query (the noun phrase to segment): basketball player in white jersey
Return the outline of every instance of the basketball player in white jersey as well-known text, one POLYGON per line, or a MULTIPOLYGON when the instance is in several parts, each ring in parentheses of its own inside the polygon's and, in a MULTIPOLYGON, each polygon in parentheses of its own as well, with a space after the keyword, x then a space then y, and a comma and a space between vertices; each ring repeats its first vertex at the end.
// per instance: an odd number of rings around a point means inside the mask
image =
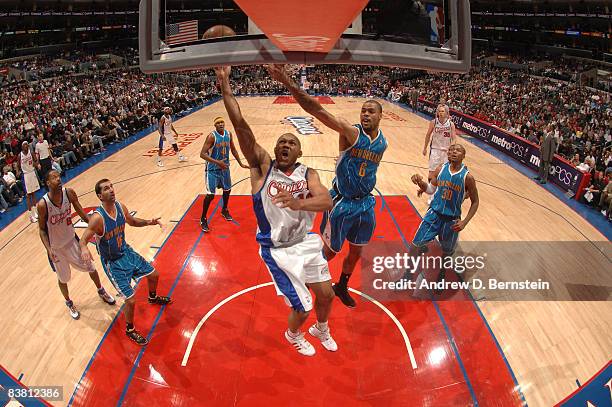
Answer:
POLYGON ((332 201, 327 189, 322 185, 316 171, 296 162, 301 155, 300 141, 295 135, 288 133, 279 137, 274 150, 275 160, 257 143, 251 128, 241 114, 240 108, 232 92, 229 81, 230 67, 215 68, 221 87, 225 107, 236 132, 241 149, 249 164, 254 209, 258 224, 258 231, 256 239, 260 246, 260 254, 272 277, 278 294, 284 296, 287 304, 292 308, 284 336, 300 354, 311 356, 315 354, 315 349, 299 330, 314 306, 309 288, 316 294, 314 304, 317 320, 308 330, 311 335, 319 339, 326 350, 335 351, 339 348, 330 334, 328 320, 334 296, 327 262, 322 255, 323 244, 319 235, 310 233, 316 213, 331 209, 332 201))
POLYGON ((70 298, 67 284, 71 277, 71 266, 89 274, 97 289, 98 294, 103 301, 111 305, 115 304, 115 299, 105 291, 101 284, 100 279, 93 262, 86 262, 81 259, 81 251, 78 238, 71 220, 72 206, 83 221, 88 222, 88 218, 83 209, 74 190, 62 187, 62 183, 59 172, 50 169, 45 180, 49 191, 37 204, 39 230, 40 239, 45 247, 51 268, 56 272, 60 289, 64 297, 71 316, 75 319, 79 319, 80 313, 70 298))
POLYGON ((443 104, 439 104, 436 111, 436 117, 430 122, 425 141, 423 152, 423 156, 427 156, 427 148, 430 147, 429 158, 429 170, 428 179, 431 183, 435 170, 448 161, 448 150, 451 145, 455 144, 456 140, 456 131, 455 126, 450 117, 448 106, 443 104))
POLYGON ((164 165, 161 159, 162 152, 164 145, 164 141, 168 142, 173 148, 178 155, 179 162, 187 161, 186 157, 180 151, 176 141, 175 136, 178 138, 178 134, 174 127, 173 127, 171 114, 173 110, 169 107, 164 107, 163 111, 164 113, 160 119, 158 129, 160 136, 158 147, 158 152, 157 165, 162 168, 164 165))
POLYGON ((36 168, 41 169, 41 166, 35 154, 32 154, 28 141, 23 141, 22 146, 22 150, 20 153, 20 158, 18 161, 20 168, 23 173, 26 193, 26 202, 28 210, 30 213, 30 220, 33 224, 37 221, 38 217, 36 210, 35 192, 40 189, 38 178, 36 172, 36 168))

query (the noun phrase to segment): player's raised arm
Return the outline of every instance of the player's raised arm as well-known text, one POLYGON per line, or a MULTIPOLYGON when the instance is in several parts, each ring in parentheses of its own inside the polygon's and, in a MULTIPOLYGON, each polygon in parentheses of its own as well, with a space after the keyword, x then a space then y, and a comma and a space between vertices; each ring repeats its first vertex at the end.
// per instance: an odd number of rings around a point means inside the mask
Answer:
POLYGON ((423 193, 427 193, 429 195, 433 195, 437 187, 437 178, 441 170, 441 165, 433 172, 433 177, 429 183, 425 182, 423 178, 420 174, 414 174, 411 178, 412 182, 419 187, 417 194, 420 197, 423 193))
POLYGON ((134 227, 140 227, 156 225, 163 227, 163 225, 160 220, 161 218, 159 217, 148 220, 139 218, 132 216, 127 207, 121 202, 121 205, 127 224, 134 227))
POLYGON ((322 122, 326 126, 339 133, 341 137, 345 139, 349 146, 354 143, 358 136, 359 130, 353 126, 345 119, 336 117, 330 113, 313 97, 309 95, 294 82, 289 76, 283 65, 268 65, 267 69, 272 78, 283 84, 304 110, 322 122))
POLYGON ((230 67, 217 67, 215 72, 220 83, 224 103, 226 110, 235 130, 241 149, 251 168, 256 168, 263 172, 262 165, 267 167, 271 164, 271 159, 268 153, 257 143, 254 135, 250 127, 242 115, 239 105, 236 99, 233 95, 229 79, 230 71, 230 67))
POLYGON ((462 220, 458 220, 452 227, 454 231, 459 231, 463 230, 470 221, 477 211, 479 206, 479 199, 478 192, 475 179, 472 175, 468 173, 465 178, 465 189, 470 199, 470 208, 466 217, 462 220))

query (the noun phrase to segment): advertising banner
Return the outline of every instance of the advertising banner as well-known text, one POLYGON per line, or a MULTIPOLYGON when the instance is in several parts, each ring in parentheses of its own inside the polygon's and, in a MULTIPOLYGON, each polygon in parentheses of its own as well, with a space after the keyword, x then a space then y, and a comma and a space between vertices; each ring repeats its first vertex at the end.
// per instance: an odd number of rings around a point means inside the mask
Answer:
MULTIPOLYGON (((483 121, 451 109, 450 113, 457 130, 477 138, 537 172, 540 162, 540 155, 538 146, 518 136, 512 134, 483 121)), ((554 183, 566 191, 570 191, 579 197, 590 177, 576 168, 566 160, 556 155, 551 163, 549 181, 554 183)), ((433 117, 437 105, 423 99, 419 99, 419 110, 433 117)))

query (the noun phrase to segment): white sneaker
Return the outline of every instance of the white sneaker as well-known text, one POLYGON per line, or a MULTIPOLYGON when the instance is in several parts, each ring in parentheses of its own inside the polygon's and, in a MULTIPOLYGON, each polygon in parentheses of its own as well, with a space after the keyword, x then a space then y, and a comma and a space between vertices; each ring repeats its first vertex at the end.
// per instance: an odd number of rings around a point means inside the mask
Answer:
POLYGON ((308 332, 313 336, 319 339, 324 348, 330 351, 334 352, 338 350, 337 344, 331 336, 329 329, 322 331, 318 328, 317 323, 315 323, 309 328, 308 332))
POLYGON ((36 223, 37 221, 37 219, 32 215, 30 215, 29 218, 31 223, 36 223))
POLYGON ((98 291, 98 294, 103 301, 110 305, 114 305, 116 302, 115 298, 104 290, 102 292, 98 291))
POLYGON ((157 161, 157 166, 160 167, 164 167, 164 166, 163 162, 159 159, 157 161))
POLYGON ((601 211, 602 215, 607 216, 607 211, 605 210, 603 210, 601 211))
POLYGON ((66 304, 67 308, 68 306, 69 312, 70 314, 73 319, 78 320, 80 317, 80 312, 77 310, 72 301, 67 301, 66 304))
POLYGON ((179 162, 186 162, 187 160, 187 158, 186 157, 181 155, 180 157, 179 155, 179 162))
POLYGON ((289 343, 293 345, 299 353, 308 356, 312 356, 315 354, 315 350, 313 346, 305 339, 303 333, 299 333, 299 335, 294 338, 289 335, 288 329, 285 333, 285 337, 289 343))

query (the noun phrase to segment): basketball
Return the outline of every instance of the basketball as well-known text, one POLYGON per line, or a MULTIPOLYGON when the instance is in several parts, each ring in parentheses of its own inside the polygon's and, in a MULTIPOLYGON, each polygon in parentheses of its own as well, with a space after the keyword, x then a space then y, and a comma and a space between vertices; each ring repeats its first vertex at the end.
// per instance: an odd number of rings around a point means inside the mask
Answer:
POLYGON ((201 39, 207 39, 225 37, 235 36, 236 35, 235 31, 231 28, 227 26, 223 25, 215 25, 206 30, 201 39))

